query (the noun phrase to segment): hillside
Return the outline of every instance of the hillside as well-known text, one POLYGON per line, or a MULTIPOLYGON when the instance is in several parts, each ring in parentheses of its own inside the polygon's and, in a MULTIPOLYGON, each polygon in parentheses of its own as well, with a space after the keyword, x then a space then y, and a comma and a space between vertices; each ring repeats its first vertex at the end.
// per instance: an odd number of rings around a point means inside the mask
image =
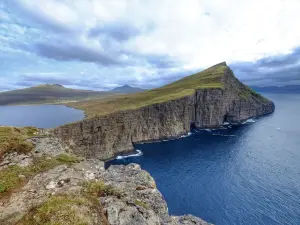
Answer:
POLYGON ((64 86, 57 84, 44 84, 46 85, 41 85, 28 88, 10 91, 0 93, 0 105, 19 104, 42 103, 49 103, 65 101, 80 100, 92 98, 101 97, 109 95, 113 95, 113 93, 107 92, 96 91, 86 90, 81 90, 66 88, 64 86))
POLYGON ((142 92, 146 90, 147 89, 136 88, 138 87, 133 87, 129 85, 122 85, 124 86, 117 87, 111 90, 110 92, 119 93, 133 93, 142 92))
POLYGON ((84 110, 89 118, 72 124, 68 124, 57 128, 53 130, 55 136, 59 137, 64 144, 76 154, 91 158, 108 159, 124 152, 133 151, 135 143, 176 138, 186 134, 195 128, 214 128, 223 126, 224 123, 235 125, 243 123, 250 118, 262 116, 273 112, 275 108, 274 104, 239 81, 234 75, 232 71, 224 62, 198 73, 184 78, 178 81, 159 88, 139 93, 104 98, 99 100, 85 101, 68 104, 71 106, 84 110))
MULTIPOLYGON (((139 93, 123 95, 119 96, 109 97, 97 100, 85 101, 67 104, 70 106, 84 110, 89 117, 92 117, 96 115, 103 115, 122 110, 139 108, 145 106, 168 101, 181 98, 190 95, 194 94, 196 90, 205 89, 209 89, 213 88, 222 89, 224 88, 224 77, 225 71, 229 69, 225 63, 220 63, 203 71, 184 78, 173 83, 167 85, 160 88, 150 90, 139 93)), ((250 89, 243 85, 243 89, 237 90, 239 92, 238 94, 246 98, 249 95, 254 94, 263 100, 263 97, 257 94, 250 89)))

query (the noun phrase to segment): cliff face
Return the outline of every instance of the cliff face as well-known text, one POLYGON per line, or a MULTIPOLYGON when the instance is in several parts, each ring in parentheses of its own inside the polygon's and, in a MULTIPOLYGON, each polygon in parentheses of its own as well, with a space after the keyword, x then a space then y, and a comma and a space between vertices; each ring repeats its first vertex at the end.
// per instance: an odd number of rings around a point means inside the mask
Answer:
POLYGON ((250 118, 264 115, 273 112, 275 108, 273 102, 268 100, 254 92, 235 78, 232 71, 224 64, 218 64, 226 67, 222 78, 223 88, 209 88, 196 90, 193 94, 177 99, 151 105, 136 109, 117 112, 103 116, 87 119, 74 124, 69 124, 55 129, 54 132, 63 142, 67 146, 76 154, 90 158, 94 157, 102 159, 107 159, 112 157, 119 153, 132 150, 134 143, 177 137, 189 132, 191 127, 200 128, 219 127, 225 122, 237 124, 241 123, 250 118))

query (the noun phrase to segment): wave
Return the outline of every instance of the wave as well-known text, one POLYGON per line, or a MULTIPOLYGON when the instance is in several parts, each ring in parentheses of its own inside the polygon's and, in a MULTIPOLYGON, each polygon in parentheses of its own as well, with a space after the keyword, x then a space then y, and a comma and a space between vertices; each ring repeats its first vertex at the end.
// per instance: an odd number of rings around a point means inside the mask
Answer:
POLYGON ((193 134, 190 132, 187 133, 189 134, 183 135, 180 137, 183 138, 191 136, 193 134))
POLYGON ((255 123, 256 121, 252 118, 250 119, 249 119, 242 123, 244 124, 255 123))
POLYGON ((136 150, 137 153, 123 156, 117 156, 116 159, 119 160, 131 157, 138 157, 143 155, 142 151, 140 150, 136 150))

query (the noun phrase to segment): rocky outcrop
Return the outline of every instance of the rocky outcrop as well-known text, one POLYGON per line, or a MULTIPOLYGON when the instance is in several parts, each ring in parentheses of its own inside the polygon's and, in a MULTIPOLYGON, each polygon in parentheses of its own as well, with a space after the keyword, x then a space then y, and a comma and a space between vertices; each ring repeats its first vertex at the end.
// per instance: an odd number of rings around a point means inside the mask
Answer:
MULTIPOLYGON (((139 225, 143 224, 154 225, 210 225, 199 218, 189 215, 178 217, 169 215, 166 203, 160 192, 156 188, 156 184, 152 177, 137 164, 131 164, 127 166, 112 166, 107 170, 104 169, 104 163, 98 160, 87 160, 76 164, 70 165, 60 165, 48 171, 38 174, 28 181, 22 189, 13 193, 11 197, 7 200, 0 199, 0 224, 73 224, 69 221, 64 221, 64 215, 70 216, 68 209, 86 223, 77 222, 76 224, 84 224, 139 225), (96 184, 100 182, 101 186, 115 191, 108 191, 102 195, 97 195, 87 196, 85 189, 85 184, 96 184), (40 215, 46 203, 47 209, 45 214, 40 215), (97 210, 93 207, 94 203, 98 206, 97 210), (61 203, 64 207, 60 207, 61 203), (65 201, 58 201, 60 199, 65 201)), ((94 190, 99 191, 99 187, 94 190)))
MULTIPOLYGON (((76 154, 89 158, 108 159, 122 152, 131 151, 134 143, 173 138, 188 133, 192 127, 197 128, 205 128, 222 126, 224 122, 235 124, 239 124, 250 118, 264 115, 274 111, 274 103, 268 100, 253 91, 236 79, 229 67, 226 67, 222 80, 223 88, 210 88, 195 90, 194 94, 177 99, 155 104, 132 110, 122 111, 99 117, 92 118, 81 121, 77 123, 65 125, 55 129, 54 134, 61 139, 63 144, 71 149, 76 154)), ((222 66, 227 65, 223 63, 222 66)))

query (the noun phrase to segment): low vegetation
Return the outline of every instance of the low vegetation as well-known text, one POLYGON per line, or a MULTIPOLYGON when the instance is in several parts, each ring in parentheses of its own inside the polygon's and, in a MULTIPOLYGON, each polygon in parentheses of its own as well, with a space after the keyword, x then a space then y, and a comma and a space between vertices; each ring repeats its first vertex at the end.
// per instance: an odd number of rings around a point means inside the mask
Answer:
MULTIPOLYGON (((44 225, 42 224, 53 225, 63 224, 70 225, 75 225, 102 224, 107 225, 109 224, 103 212, 103 210, 98 198, 111 195, 118 196, 119 192, 111 186, 106 184, 102 181, 93 181, 91 182, 84 182, 82 185, 83 187, 81 195, 59 195, 50 197, 47 201, 38 207, 34 208, 26 215, 22 218, 18 225, 44 225)), ((141 203, 140 206, 147 207, 141 203)))
POLYGON ((0 127, 0 159, 6 153, 12 152, 14 151, 20 153, 26 153, 30 152, 33 148, 33 145, 29 142, 25 140, 35 135, 38 131, 38 129, 33 127, 15 128, 17 127, 0 127))
POLYGON ((136 200, 135 201, 135 205, 142 207, 146 209, 149 209, 149 206, 144 202, 138 199, 136 200))
POLYGON ((85 182, 83 185, 83 192, 91 196, 98 197, 103 197, 113 195, 117 197, 120 197, 121 193, 115 189, 110 185, 106 185, 103 181, 95 181, 93 182, 85 182))
POLYGON ((0 171, 0 197, 5 194, 10 193, 15 189, 19 187, 29 179, 38 173, 46 171, 55 167, 59 165, 66 164, 68 165, 79 162, 81 159, 73 155, 61 154, 54 158, 45 159, 43 158, 35 159, 33 165, 27 167, 11 166, 6 169, 0 171))
POLYGON ((196 74, 186 77, 180 80, 160 88, 154 89, 147 91, 139 93, 109 97, 97 100, 77 102, 68 104, 70 106, 76 108, 81 109, 85 111, 88 117, 92 117, 98 115, 105 115, 116 111, 139 108, 145 106, 180 98, 185 96, 192 95, 195 91, 195 90, 207 88, 223 88, 222 78, 227 67, 222 64, 217 66, 213 67, 196 74))
POLYGON ((58 196, 53 196, 40 206, 34 209, 23 218, 17 225, 45 225, 43 224, 52 225, 57 225, 61 224, 68 225, 78 225, 101 224, 106 224, 100 222, 104 219, 99 216, 99 207, 94 202, 90 201, 86 198, 80 196, 64 195, 58 196))

